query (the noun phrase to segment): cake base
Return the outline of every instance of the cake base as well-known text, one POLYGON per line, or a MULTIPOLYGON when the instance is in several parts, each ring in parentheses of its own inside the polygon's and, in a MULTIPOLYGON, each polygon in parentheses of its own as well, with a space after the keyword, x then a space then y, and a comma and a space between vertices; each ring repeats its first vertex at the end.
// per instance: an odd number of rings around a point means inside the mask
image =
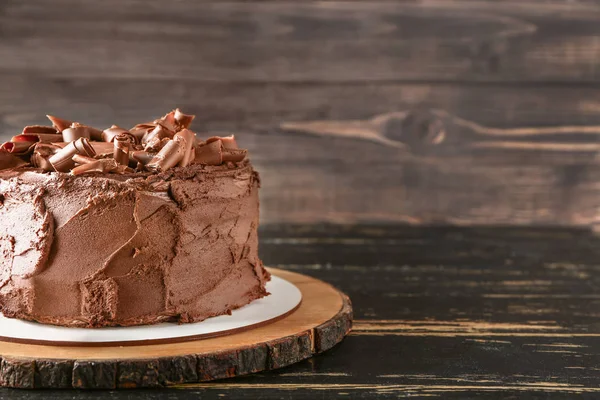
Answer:
POLYGON ((82 389, 155 387, 174 384, 208 381, 242 375, 287 366, 329 349, 342 340, 352 326, 352 308, 349 298, 328 284, 304 275, 270 268, 271 273, 292 283, 302 292, 302 302, 296 310, 276 322, 223 336, 173 343, 127 346, 52 346, 18 343, 0 340, 0 386, 26 388, 73 388, 82 389))

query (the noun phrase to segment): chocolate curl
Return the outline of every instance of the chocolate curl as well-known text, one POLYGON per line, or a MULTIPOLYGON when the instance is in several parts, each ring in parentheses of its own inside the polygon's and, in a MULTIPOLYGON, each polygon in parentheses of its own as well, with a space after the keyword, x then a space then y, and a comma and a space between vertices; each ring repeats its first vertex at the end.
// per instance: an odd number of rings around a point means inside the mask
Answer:
POLYGON ((183 128, 188 128, 191 124, 195 117, 195 115, 190 115, 184 114, 177 108, 174 113, 174 118, 178 125, 183 128))
POLYGON ((23 141, 19 141, 17 142, 5 142, 0 146, 0 150, 2 150, 15 155, 20 154, 20 155, 28 153, 32 148, 35 144, 35 142, 23 141))
POLYGON ((114 168, 116 168, 116 162, 111 159, 101 159, 96 161, 92 163, 83 164, 72 169, 71 172, 72 175, 79 175, 87 173, 99 172, 102 173, 106 172, 112 166, 108 166, 107 163, 115 163, 114 168))
POLYGON ((178 166, 184 167, 187 166, 195 155, 194 146, 195 138, 195 134, 191 131, 187 129, 184 129, 175 134, 174 139, 176 141, 181 142, 182 146, 184 150, 184 156, 178 164, 178 166))
POLYGON ((94 141, 90 142, 90 144, 93 148, 97 155, 100 156, 112 155, 114 151, 114 145, 113 143, 105 142, 95 142, 94 141))
POLYGON ((223 153, 222 144, 221 140, 213 140, 212 142, 201 145, 196 149, 194 162, 207 165, 220 165, 223 161, 223 153))
POLYGON ((65 129, 69 128, 72 124, 73 122, 53 116, 49 115, 46 115, 48 119, 52 122, 54 128, 60 133, 65 129))
POLYGON ((73 123, 70 127, 63 130, 62 132, 63 142, 71 142, 81 138, 91 139, 90 131, 88 127, 77 123, 73 123))
MULTIPOLYGON (((113 172, 119 171, 119 167, 124 167, 116 163, 115 159, 103 159, 99 160, 95 160, 94 162, 83 164, 72 169, 71 172, 72 175, 79 175, 87 173, 95 173, 93 172, 102 173, 113 172)), ((121 174, 125 170, 121 168, 121 174)))
POLYGON ((35 135, 39 138, 39 142, 46 143, 50 143, 62 140, 62 135, 60 134, 45 134, 39 133, 35 135))
POLYGON ((113 157, 118 164, 123 165, 128 165, 129 161, 129 154, 131 142, 135 140, 130 134, 120 133, 113 139, 114 146, 114 150, 113 157))
POLYGON ((43 143, 37 143, 34 148, 33 154, 31 156, 30 161, 35 167, 40 168, 46 171, 54 171, 52 164, 47 159, 61 149, 60 147, 51 144, 43 143))
POLYGON ((144 165, 148 164, 154 157, 156 155, 155 153, 151 153, 144 151, 134 151, 129 153, 130 159, 131 160, 138 162, 144 165))
MULTIPOLYGON (((62 134, 21 134, 12 137, 11 140, 12 143, 20 143, 16 146, 9 145, 8 147, 14 148, 14 152, 21 152, 26 147, 25 143, 29 143, 30 147, 36 143, 48 143, 55 139, 62 140, 62 134)), ((29 149, 24 152, 26 153, 29 149)))
POLYGON ((161 125, 156 125, 153 130, 146 134, 142 139, 141 143, 145 145, 151 142, 156 142, 156 139, 160 140, 166 138, 172 138, 173 134, 167 129, 161 125))
POLYGON ((39 155, 34 153, 31 158, 31 163, 37 168, 43 169, 45 171, 50 172, 54 171, 54 169, 50 162, 45 158, 39 155))
POLYGON ((70 143, 50 157, 49 161, 57 172, 66 172, 74 167, 75 163, 72 159, 73 155, 78 154, 90 157, 94 157, 96 153, 94 149, 86 138, 80 138, 70 143))
POLYGON ((223 153, 222 157, 224 162, 229 162, 227 161, 235 162, 239 162, 243 160, 246 156, 247 154, 247 150, 245 149, 223 149, 223 153))
POLYGON ((142 141, 145 135, 149 134, 156 126, 156 124, 152 123, 148 123, 138 124, 133 127, 129 131, 136 139, 136 143, 142 143, 142 141))
POLYGON ((116 125, 112 125, 112 127, 107 129, 102 132, 102 141, 107 142, 113 142, 116 137, 123 134, 127 135, 131 137, 131 142, 135 142, 135 137, 127 130, 120 127, 116 125))
POLYGON ((32 126, 27 126, 23 128, 22 134, 58 134, 58 133, 55 127, 50 126, 34 125, 30 125, 32 126))
POLYGON ((30 142, 35 143, 40 141, 38 136, 37 135, 29 134, 19 134, 21 135, 16 135, 11 138, 10 142, 30 142))
POLYGON ((230 135, 225 137, 215 136, 208 138, 206 141, 207 144, 213 142, 217 140, 219 140, 222 142, 223 148, 230 149, 238 149, 238 146, 236 141, 234 135, 230 135))
POLYGON ((123 165, 118 164, 114 159, 100 159, 90 163, 80 165, 72 169, 71 172, 72 175, 79 175, 87 173, 114 173, 121 174, 130 173, 134 172, 133 169, 123 165))
POLYGON ((0 148, 10 153, 19 154, 27 154, 32 147, 35 143, 39 142, 39 138, 35 135, 21 134, 12 137, 10 142, 5 143, 0 146, 0 148))
POLYGON ((177 140, 170 140, 156 155, 146 166, 146 168, 160 171, 164 171, 169 169, 177 165, 183 158, 185 154, 184 145, 183 141, 177 140))
POLYGON ((155 138, 150 141, 144 146, 144 150, 146 151, 155 153, 161 150, 167 143, 171 141, 171 139, 167 138, 161 138, 163 139, 155 138))
POLYGON ((103 131, 99 129, 92 127, 88 126, 88 127, 90 134, 90 138, 95 141, 102 141, 102 135, 103 131))
POLYGON ((172 132, 171 136, 172 138, 173 134, 177 131, 177 122, 175 118, 175 110, 173 110, 165 115, 160 119, 154 121, 155 124, 158 124, 162 126, 169 131, 172 132))
MULTIPOLYGON (((88 142, 98 156, 103 156, 112 155, 114 151, 114 147, 113 143, 92 141, 88 142)), ((61 142, 53 142, 52 145, 62 148, 66 147, 69 143, 61 142)))
POLYGON ((46 143, 50 143, 60 141, 62 141, 62 134, 57 134, 35 133, 25 133, 18 135, 14 136, 11 140, 13 142, 20 141, 41 142, 46 143))
POLYGON ((195 139, 191 150, 189 154, 188 165, 192 163, 195 159, 196 156, 197 142, 195 139))
POLYGON ((85 156, 79 154, 75 154, 72 158, 73 161, 78 164, 87 164, 92 163, 98 161, 94 158, 93 158, 85 156))

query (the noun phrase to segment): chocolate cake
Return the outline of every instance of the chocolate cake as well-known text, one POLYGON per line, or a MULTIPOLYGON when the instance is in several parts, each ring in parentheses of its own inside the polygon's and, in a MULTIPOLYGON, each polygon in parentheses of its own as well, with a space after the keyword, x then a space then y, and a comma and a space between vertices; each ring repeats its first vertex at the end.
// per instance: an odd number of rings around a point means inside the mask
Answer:
POLYGON ((258 199, 259 177, 246 157, 246 150, 239 149, 233 136, 200 139, 188 128, 194 117, 175 110, 159 119, 127 129, 114 126, 104 130, 49 116, 52 126, 28 126, 0 148, 0 310, 5 316, 63 326, 92 327, 142 325, 168 321, 182 323, 201 321, 209 317, 226 314, 266 295, 265 284, 270 278, 257 254, 258 199))

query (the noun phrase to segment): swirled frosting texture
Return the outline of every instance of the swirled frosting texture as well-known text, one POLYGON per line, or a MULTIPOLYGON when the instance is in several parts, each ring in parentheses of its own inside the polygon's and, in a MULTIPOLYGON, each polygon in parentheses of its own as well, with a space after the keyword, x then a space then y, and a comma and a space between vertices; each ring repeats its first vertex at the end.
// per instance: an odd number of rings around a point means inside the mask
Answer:
POLYGON ((59 325, 89 327, 142 325, 166 321, 193 322, 228 313, 266 295, 265 284, 270 278, 258 256, 258 176, 247 160, 236 164, 209 166, 196 164, 175 168, 165 172, 127 175, 101 174, 77 176, 61 173, 45 173, 29 167, 0 172, 0 309, 5 316, 59 325))

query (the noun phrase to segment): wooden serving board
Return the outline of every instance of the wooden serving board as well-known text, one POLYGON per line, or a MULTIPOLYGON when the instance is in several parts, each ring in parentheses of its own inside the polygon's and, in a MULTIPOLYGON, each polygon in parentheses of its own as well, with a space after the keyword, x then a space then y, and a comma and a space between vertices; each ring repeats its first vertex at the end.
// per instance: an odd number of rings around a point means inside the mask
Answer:
POLYGON ((339 343, 350 330, 352 322, 352 306, 348 297, 328 284, 304 275, 271 268, 270 272, 295 284, 302 291, 303 299, 297 310, 285 318, 267 325, 221 337, 184 342, 149 345, 92 347, 72 346, 48 346, 0 341, 0 385, 7 387, 24 388, 73 388, 82 389, 155 387, 176 384, 214 380, 279 368, 292 364, 324 351, 339 343))

